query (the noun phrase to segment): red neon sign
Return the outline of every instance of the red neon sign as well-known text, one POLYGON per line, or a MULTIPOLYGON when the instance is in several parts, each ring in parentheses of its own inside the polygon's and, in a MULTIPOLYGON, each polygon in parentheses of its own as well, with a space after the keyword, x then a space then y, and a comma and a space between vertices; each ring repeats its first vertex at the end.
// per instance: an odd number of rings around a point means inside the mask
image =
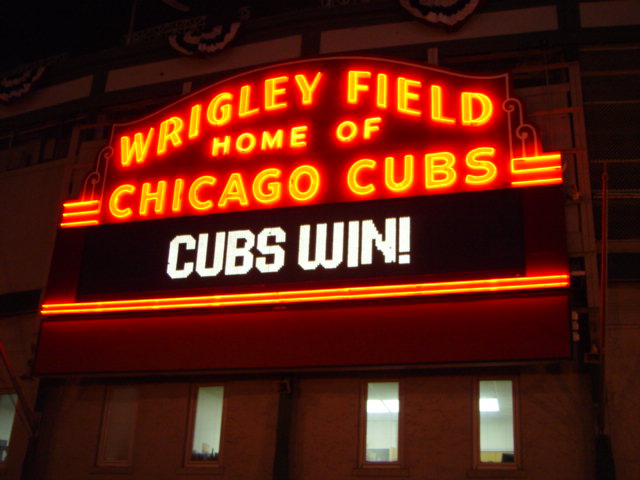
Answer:
POLYGON ((48 316, 322 302, 519 292, 568 287, 568 275, 556 236, 561 231, 553 223, 550 236, 544 236, 550 207, 543 197, 562 181, 561 154, 542 152, 535 129, 525 122, 521 104, 511 96, 508 75, 482 76, 461 74, 423 65, 377 58, 339 57, 296 61, 254 70, 225 79, 131 124, 113 125, 110 144, 102 150, 80 198, 64 203, 61 228, 83 227, 59 233, 60 250, 42 313, 48 316), (69 261, 80 250, 83 257, 69 261))
POLYGON ((534 128, 524 122, 521 104, 510 95, 508 75, 476 76, 459 74, 432 67, 376 58, 342 57, 298 61, 254 70, 222 81, 185 98, 135 123, 114 126, 110 144, 101 154, 94 173, 88 177, 81 199, 65 203, 61 228, 228 212, 402 197, 430 195, 555 184, 562 182, 560 153, 542 153, 534 128))

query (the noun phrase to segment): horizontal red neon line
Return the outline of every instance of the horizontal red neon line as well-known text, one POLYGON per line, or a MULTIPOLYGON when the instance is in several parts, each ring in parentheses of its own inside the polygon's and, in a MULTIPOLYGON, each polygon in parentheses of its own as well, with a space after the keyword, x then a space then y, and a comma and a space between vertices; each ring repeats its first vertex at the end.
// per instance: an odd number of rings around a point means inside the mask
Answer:
POLYGON ((60 227, 65 228, 98 225, 99 221, 91 218, 99 214, 100 210, 100 204, 99 200, 91 200, 87 201, 79 201, 67 202, 63 204, 64 210, 62 216, 64 220, 71 220, 60 223, 60 227))
POLYGON ((550 154, 541 156, 525 157, 512 159, 511 167, 511 171, 513 175, 529 176, 530 179, 533 174, 533 179, 529 180, 515 181, 510 184, 514 185, 523 186, 532 185, 542 185, 552 183, 557 183, 561 182, 561 178, 562 158, 560 154, 550 154), (556 176, 560 173, 560 177, 556 176))
POLYGON ((327 301, 406 297, 415 296, 508 291, 537 289, 560 288, 569 286, 569 275, 532 276, 448 282, 427 283, 306 290, 275 292, 218 295, 191 297, 166 298, 73 303, 43 304, 41 314, 46 315, 117 312, 130 311, 156 311, 161 310, 259 305, 327 301))
POLYGON ((562 155, 558 153, 552 153, 548 155, 538 155, 531 157, 520 157, 511 159, 511 163, 512 167, 521 166, 525 167, 528 165, 546 166, 549 167, 562 164, 562 155))
POLYGON ((98 225, 100 221, 96 220, 87 220, 85 221, 67 222, 59 224, 61 225, 59 226, 63 228, 76 227, 94 225, 98 225))
POLYGON ((555 177, 557 178, 543 179, 532 180, 520 181, 515 181, 511 182, 511 185, 516 186, 531 186, 538 185, 553 184, 557 184, 562 183, 562 177, 555 177))
POLYGON ((63 206, 65 210, 85 210, 93 208, 99 209, 99 200, 89 200, 87 201, 80 201, 64 202, 63 206))
POLYGON ((95 209, 93 210, 66 212, 62 214, 63 218, 78 217, 84 216, 84 215, 88 216, 95 215, 99 214, 99 209, 95 209))
POLYGON ((513 175, 519 175, 537 173, 555 173, 561 170, 562 166, 553 166, 551 167, 540 167, 524 168, 512 170, 513 175))

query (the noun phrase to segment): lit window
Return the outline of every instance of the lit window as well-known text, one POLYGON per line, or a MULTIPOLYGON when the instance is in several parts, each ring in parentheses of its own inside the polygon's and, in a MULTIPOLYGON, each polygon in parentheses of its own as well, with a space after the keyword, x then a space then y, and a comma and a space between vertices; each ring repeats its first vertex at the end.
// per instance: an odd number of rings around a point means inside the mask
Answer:
POLYGON ((0 462, 4 462, 6 458, 14 420, 17 397, 15 394, 0 394, 0 462))
POLYGON ((516 412, 514 398, 514 380, 480 380, 478 384, 477 408, 478 428, 477 442, 478 440, 477 461, 478 466, 515 466, 517 461, 516 434, 516 412))
POLYGON ((192 431, 187 463, 219 462, 222 426, 224 387, 218 385, 216 386, 201 386, 197 387, 192 403, 192 431))
POLYGON ((125 466, 131 464, 134 430, 136 421, 138 404, 138 392, 136 388, 131 386, 121 387, 111 387, 107 390, 99 454, 98 465, 107 466, 125 466))
POLYGON ((365 462, 369 463, 392 462, 398 462, 399 438, 399 417, 400 411, 399 382, 370 382, 367 384, 366 403, 365 456, 365 462))

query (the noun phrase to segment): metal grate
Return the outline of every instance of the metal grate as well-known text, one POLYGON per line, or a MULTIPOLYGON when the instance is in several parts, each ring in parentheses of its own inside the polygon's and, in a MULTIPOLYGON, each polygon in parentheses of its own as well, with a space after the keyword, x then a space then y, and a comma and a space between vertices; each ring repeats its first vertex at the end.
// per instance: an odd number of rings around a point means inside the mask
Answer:
MULTIPOLYGON (((610 198, 608 212, 608 225, 609 239, 614 240, 618 240, 635 239, 640 238, 640 198, 610 198)), ((602 226, 601 218, 602 214, 602 203, 600 198, 594 201, 594 218, 596 238, 600 239, 602 226)))
POLYGON ((610 197, 621 196, 633 197, 634 196, 640 196, 640 157, 638 160, 620 161, 613 160, 605 162, 591 162, 591 169, 592 174, 591 179, 592 189, 596 196, 601 195, 602 184, 601 179, 605 164, 607 170, 608 186, 610 190, 610 197))
POLYGON ((640 253, 610 253, 608 257, 608 276, 610 280, 636 281, 640 281, 640 253))
POLYGON ((584 72, 595 71, 627 70, 632 69, 640 69, 640 46, 631 45, 631 46, 622 45, 617 48, 612 46, 599 48, 587 49, 580 50, 580 59, 581 67, 584 72))
POLYGON ((640 159, 640 143, 638 139, 640 120, 640 100, 636 103, 609 103, 585 105, 585 118, 590 159, 595 160, 620 159, 640 159))

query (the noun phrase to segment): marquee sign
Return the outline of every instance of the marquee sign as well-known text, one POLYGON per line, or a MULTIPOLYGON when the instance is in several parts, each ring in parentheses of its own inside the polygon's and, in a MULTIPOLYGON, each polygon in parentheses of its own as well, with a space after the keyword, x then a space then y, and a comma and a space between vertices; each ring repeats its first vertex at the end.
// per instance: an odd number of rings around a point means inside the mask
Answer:
POLYGON ((474 76, 411 63, 374 58, 340 57, 304 60, 256 69, 221 81, 134 123, 113 126, 110 145, 101 152, 94 172, 87 177, 81 198, 64 203, 59 244, 82 249, 82 257, 71 262, 57 257, 42 313, 48 315, 291 303, 542 289, 568 286, 565 267, 542 259, 526 240, 532 229, 524 219, 534 207, 531 192, 562 183, 560 154, 541 152, 535 129, 525 123, 521 104, 510 95, 508 75, 474 76), (56 272, 56 264, 73 263, 73 274, 56 272))

